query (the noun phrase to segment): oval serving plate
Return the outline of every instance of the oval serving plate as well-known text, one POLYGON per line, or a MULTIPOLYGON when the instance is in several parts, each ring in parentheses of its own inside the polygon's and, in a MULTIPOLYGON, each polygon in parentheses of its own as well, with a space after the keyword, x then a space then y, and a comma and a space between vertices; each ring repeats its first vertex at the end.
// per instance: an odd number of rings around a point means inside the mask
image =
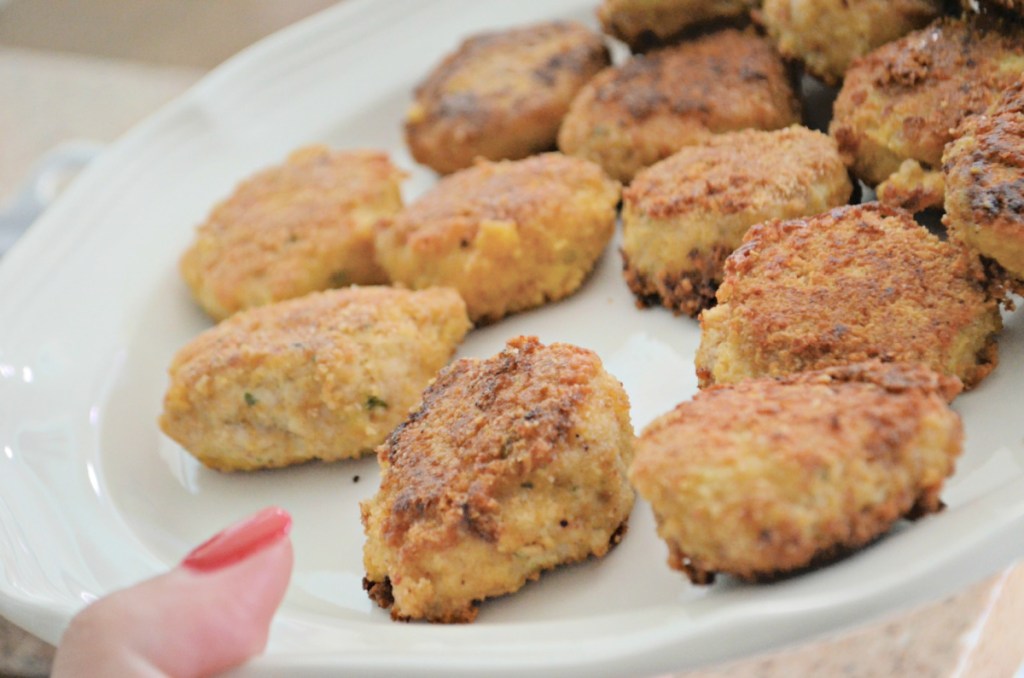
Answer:
MULTIPOLYGON (((691 667, 804 639, 956 590, 1024 556, 1024 422, 1014 402, 1024 374, 1024 320, 1008 315, 999 368, 977 390, 956 400, 967 429, 966 451, 944 494, 948 511, 896 530, 869 548, 833 566, 769 586, 743 586, 727 580, 702 590, 670 570, 648 506, 638 501, 626 540, 605 559, 553 571, 515 595, 485 603, 476 623, 465 627, 393 623, 363 593, 358 503, 377 489, 374 459, 243 475, 224 475, 202 469, 155 426, 173 352, 211 323, 193 304, 177 273, 177 260, 210 207, 245 176, 309 142, 384 149, 413 175, 405 188, 408 199, 434 182, 431 172, 415 166, 401 143, 401 119, 413 88, 430 66, 471 32, 553 18, 574 18, 593 25, 594 0, 482 2, 471 0, 346 1, 243 52, 111 147, 72 186, 2 261, 0 277, 0 613, 54 643, 73 614, 94 598, 165 569, 218 528, 270 503, 293 513, 296 563, 292 585, 274 624, 267 652, 240 672, 246 675, 450 675, 463 674, 632 675, 691 667)), ((580 292, 568 300, 474 331, 459 355, 484 357, 496 353, 511 336, 534 333, 544 341, 567 341, 594 349, 629 391, 636 430, 697 390, 692 361, 700 334, 696 323, 658 309, 639 311, 621 278, 615 245, 580 292)))

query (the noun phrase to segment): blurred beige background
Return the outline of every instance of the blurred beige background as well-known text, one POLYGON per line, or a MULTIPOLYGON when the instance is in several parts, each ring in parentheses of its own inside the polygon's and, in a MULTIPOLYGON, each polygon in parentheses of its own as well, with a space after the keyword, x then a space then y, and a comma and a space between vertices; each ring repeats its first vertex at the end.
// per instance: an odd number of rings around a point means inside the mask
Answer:
POLYGON ((339 1, 329 0, 0 0, 0 177, 0 207, 11 198, 41 154, 64 142, 80 139, 108 143, 233 54, 270 33, 339 1))
MULTIPOLYGON (((262 37, 333 4, 339 0, 0 0, 0 210, 21 187, 38 159, 53 148, 78 140, 108 143, 192 84, 210 69, 262 37)), ((53 649, 0 618, 0 676, 47 676, 53 649)))

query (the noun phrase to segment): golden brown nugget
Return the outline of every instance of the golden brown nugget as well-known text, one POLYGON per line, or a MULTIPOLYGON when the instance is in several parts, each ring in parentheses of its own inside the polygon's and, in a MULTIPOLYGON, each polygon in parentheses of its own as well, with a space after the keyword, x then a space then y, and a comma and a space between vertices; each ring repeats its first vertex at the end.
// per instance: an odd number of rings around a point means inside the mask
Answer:
POLYGON ((449 360, 470 326, 461 297, 452 289, 435 289, 416 292, 382 287, 354 287, 323 292, 242 312, 206 331, 177 353, 169 370, 170 381, 160 422, 162 430, 208 467, 225 471, 281 467, 318 459, 328 461, 362 456, 378 445, 418 402, 422 389, 449 360))
POLYGON ((931 234, 905 211, 874 204, 841 207, 815 217, 788 221, 771 220, 752 227, 744 237, 744 244, 727 259, 724 280, 717 293, 718 305, 701 315, 702 338, 695 358, 700 387, 764 376, 773 376, 875 359, 891 362, 920 362, 941 373, 958 377, 969 388, 979 383, 997 363, 996 337, 1002 326, 998 301, 976 256, 931 234))
POLYGON ((494 160, 522 158, 555 148, 557 132, 573 98, 584 84, 610 63, 609 54, 600 36, 580 24, 572 22, 552 22, 478 35, 470 38, 442 61, 416 90, 414 102, 406 114, 405 131, 407 143, 414 158, 444 175, 471 166, 477 157, 494 160))
POLYGON ((668 48, 633 57, 623 65, 604 70, 579 92, 559 132, 558 145, 563 152, 592 160, 602 166, 609 175, 628 184, 637 171, 711 135, 748 128, 777 129, 799 122, 799 106, 781 58, 769 41, 748 32, 728 29, 668 48))
POLYGON ((619 382, 604 370, 598 357, 590 351, 566 344, 541 345, 534 337, 520 337, 509 341, 504 351, 488 360, 463 359, 446 368, 424 394, 422 404, 377 450, 382 474, 378 494, 360 505, 367 539, 364 549, 367 593, 397 620, 420 619, 446 623, 474 621, 480 600, 516 591, 545 570, 592 556, 601 557, 621 538, 635 498, 625 474, 633 455, 633 436, 627 395, 619 382))
POLYGON ((596 11, 604 32, 627 43, 634 51, 641 50, 664 43, 695 26, 726 20, 741 20, 747 18, 752 7, 756 4, 755 0, 604 0, 596 11))
POLYGON ((803 62, 808 71, 830 84, 839 83, 853 60, 883 45, 927 24, 942 14, 943 0, 765 0, 758 16, 784 56, 803 62))
POLYGON ((293 152, 284 164, 261 171, 240 184, 232 195, 215 207, 205 222, 197 230, 194 242, 181 259, 180 270, 197 301, 212 318, 220 320, 238 311, 334 287, 388 282, 373 258, 374 224, 381 218, 396 214, 402 207, 399 183, 404 176, 382 151, 335 151, 323 146, 311 146, 293 152))
POLYGON ((879 201, 915 211, 943 205, 941 157, 955 127, 966 115, 984 112, 1006 87, 1014 83, 1024 72, 1024 31, 979 18, 971 21, 940 19, 930 26, 873 51, 851 66, 835 103, 830 132, 836 139, 846 162, 863 182, 877 187, 879 201))
POLYGON ((393 280, 413 288, 449 286, 460 290, 474 322, 484 323, 570 295, 578 289, 613 236, 620 187, 592 163, 552 152, 518 161, 483 162, 445 178, 393 220, 380 224, 376 248, 380 263, 393 280))
POLYGON ((946 189, 944 222, 951 238, 961 241, 980 254, 997 262, 1015 281, 1018 288, 1024 287, 1024 80, 1020 80, 1005 92, 986 114, 968 117, 957 132, 957 139, 946 147, 943 159, 946 189))
POLYGON ((744 233, 752 225, 770 218, 792 218, 815 214, 846 203, 853 189, 848 174, 832 138, 797 125, 778 131, 749 130, 712 136, 703 142, 686 148, 639 173, 623 194, 622 214, 624 233, 622 249, 625 280, 642 305, 661 302, 665 307, 694 316, 714 303, 726 257, 741 244, 744 233))
POLYGON ((915 517, 941 509, 940 492, 962 449, 961 418, 946 404, 959 390, 959 382, 917 365, 882 364, 877 361, 708 389, 651 423, 640 436, 629 477, 641 496, 650 502, 657 520, 658 534, 669 544, 669 566, 684 572, 695 584, 709 584, 718 572, 748 580, 768 579, 826 562, 877 539, 902 517, 915 517))

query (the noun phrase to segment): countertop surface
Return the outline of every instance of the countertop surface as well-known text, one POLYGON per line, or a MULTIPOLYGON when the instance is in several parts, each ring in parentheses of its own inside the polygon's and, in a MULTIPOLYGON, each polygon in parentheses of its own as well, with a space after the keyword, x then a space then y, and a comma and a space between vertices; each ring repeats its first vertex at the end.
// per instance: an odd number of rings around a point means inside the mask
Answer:
MULTIPOLYGON (((202 77, 205 72, 230 55, 276 29, 334 3, 329 0, 235 0, 213 3, 196 0, 135 0, 129 4, 117 0, 0 0, 0 127, 0 206, 12 197, 41 155, 68 142, 108 143, 202 77)), ((852 629, 762 656, 685 674, 689 678, 815 675, 826 676, 869 676, 892 675, 979 677, 1020 676, 1024 653, 1024 565, 1017 565, 953 596, 852 629)), ((0 675, 21 676, 47 675, 53 649, 0 618, 0 675)))

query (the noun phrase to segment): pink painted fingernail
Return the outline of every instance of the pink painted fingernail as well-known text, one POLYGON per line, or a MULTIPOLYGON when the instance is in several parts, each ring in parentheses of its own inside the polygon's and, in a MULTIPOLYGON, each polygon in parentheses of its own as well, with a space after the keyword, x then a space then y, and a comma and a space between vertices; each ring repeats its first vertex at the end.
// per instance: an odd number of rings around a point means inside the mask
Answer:
POLYGON ((191 551, 182 562, 183 567, 203 572, 217 570, 244 560, 284 538, 289 534, 292 520, 288 512, 278 507, 268 507, 246 519, 220 532, 191 551))

